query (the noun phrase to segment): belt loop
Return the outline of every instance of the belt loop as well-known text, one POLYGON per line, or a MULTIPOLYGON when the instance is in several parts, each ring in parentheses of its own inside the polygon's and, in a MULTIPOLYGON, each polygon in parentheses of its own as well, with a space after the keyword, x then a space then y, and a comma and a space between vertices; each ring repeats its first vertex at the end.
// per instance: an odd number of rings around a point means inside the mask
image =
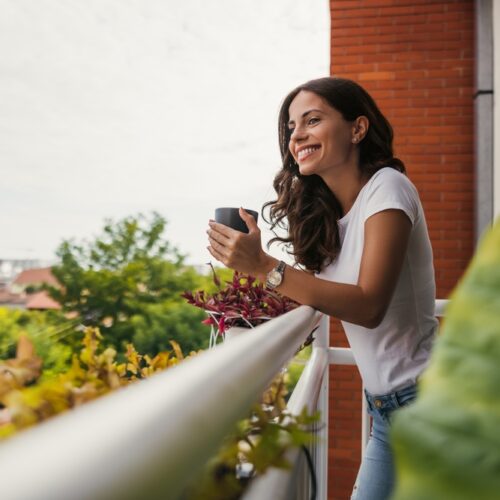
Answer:
POLYGON ((401 396, 408 396, 407 392, 412 391, 415 393, 415 397, 417 392, 417 388, 416 384, 411 384, 413 385, 404 388, 394 393, 396 401, 398 406, 402 406, 401 403, 401 396))

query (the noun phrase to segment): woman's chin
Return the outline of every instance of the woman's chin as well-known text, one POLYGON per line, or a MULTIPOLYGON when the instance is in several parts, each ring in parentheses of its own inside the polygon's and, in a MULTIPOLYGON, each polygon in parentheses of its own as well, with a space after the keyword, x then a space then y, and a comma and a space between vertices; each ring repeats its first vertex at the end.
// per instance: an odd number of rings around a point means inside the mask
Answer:
POLYGON ((304 176, 308 176, 312 175, 316 173, 314 167, 311 165, 299 165, 299 170, 300 174, 304 176))

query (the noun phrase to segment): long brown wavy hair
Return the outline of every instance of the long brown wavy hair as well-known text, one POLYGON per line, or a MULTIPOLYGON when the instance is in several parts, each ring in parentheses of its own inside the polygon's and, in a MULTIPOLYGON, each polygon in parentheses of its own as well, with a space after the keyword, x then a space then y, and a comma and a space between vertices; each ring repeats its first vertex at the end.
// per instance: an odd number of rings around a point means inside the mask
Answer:
POLYGON ((340 248, 340 244, 337 221, 344 215, 339 201, 321 178, 317 175, 302 175, 289 149, 291 132, 288 127, 290 104, 300 91, 310 91, 321 97, 333 108, 340 112, 346 121, 353 121, 360 116, 367 116, 369 123, 368 132, 359 144, 359 168, 363 176, 369 178, 377 171, 384 167, 392 167, 405 174, 405 167, 402 161, 393 156, 393 129, 372 98, 360 85, 350 80, 336 77, 327 77, 309 81, 291 91, 282 103, 279 115, 279 141, 282 160, 282 167, 275 177, 273 186, 277 194, 277 199, 265 203, 262 209, 262 217, 270 224, 275 236, 268 242, 268 247, 274 242, 284 243, 289 254, 294 256, 295 261, 309 271, 319 272, 336 258, 340 248), (276 232, 275 228, 282 228, 288 231, 288 237, 279 236, 276 232), (269 220, 264 212, 269 206, 269 220))

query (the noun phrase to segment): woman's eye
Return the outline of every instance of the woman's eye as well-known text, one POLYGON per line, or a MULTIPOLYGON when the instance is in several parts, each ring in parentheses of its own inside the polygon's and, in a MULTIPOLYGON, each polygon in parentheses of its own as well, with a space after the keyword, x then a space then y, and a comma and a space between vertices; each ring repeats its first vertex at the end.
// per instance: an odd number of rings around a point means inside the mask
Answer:
POLYGON ((312 125, 318 122, 319 122, 319 118, 315 117, 313 117, 308 120, 308 124, 312 125))

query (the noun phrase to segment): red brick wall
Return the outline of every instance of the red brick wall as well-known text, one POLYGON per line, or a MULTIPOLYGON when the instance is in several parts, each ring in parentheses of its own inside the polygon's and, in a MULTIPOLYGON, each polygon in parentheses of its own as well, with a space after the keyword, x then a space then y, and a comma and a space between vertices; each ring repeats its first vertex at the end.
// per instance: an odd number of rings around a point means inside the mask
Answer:
MULTIPOLYGON (((395 154, 406 163, 409 177, 417 186, 424 206, 434 253, 438 298, 446 298, 463 272, 473 252, 473 203, 474 199, 473 142, 474 4, 472 0, 441 1, 423 0, 331 0, 331 74, 356 80, 370 92, 392 124, 395 132, 395 154)), ((330 432, 329 499, 341 500, 349 498, 359 461, 360 423, 360 388, 359 375, 352 369, 338 367, 330 369, 330 432)), ((332 321, 331 346, 345 346, 345 339, 336 322, 332 321)))

